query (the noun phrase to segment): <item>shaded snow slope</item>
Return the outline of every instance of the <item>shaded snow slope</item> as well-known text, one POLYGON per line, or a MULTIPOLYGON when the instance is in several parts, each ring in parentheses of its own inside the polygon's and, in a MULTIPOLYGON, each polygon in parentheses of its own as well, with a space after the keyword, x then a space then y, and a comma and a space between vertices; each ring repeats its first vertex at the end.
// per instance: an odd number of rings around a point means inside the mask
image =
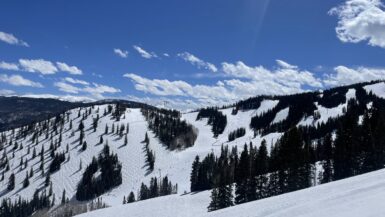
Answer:
POLYGON ((209 203, 209 191, 202 192, 195 194, 167 196, 145 201, 103 209, 80 215, 80 217, 118 216, 123 217, 151 217, 155 216, 162 217, 176 216, 181 217, 191 217, 195 216, 206 217, 263 217, 267 216, 272 217, 302 217, 306 216, 317 217, 365 217, 384 216, 385 212, 385 206, 382 205, 385 198, 385 170, 380 170, 374 172, 318 186, 261 200, 248 203, 212 212, 207 212, 207 207, 209 203))

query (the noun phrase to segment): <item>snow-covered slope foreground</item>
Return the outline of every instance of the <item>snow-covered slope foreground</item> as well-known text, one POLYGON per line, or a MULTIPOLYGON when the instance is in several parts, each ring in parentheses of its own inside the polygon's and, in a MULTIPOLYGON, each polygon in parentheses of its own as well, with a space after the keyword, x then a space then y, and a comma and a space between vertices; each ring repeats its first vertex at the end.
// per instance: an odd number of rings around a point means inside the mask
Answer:
POLYGON ((385 201, 385 169, 374 172, 302 190, 236 206, 212 212, 207 212, 207 205, 209 202, 209 192, 202 192, 195 194, 166 196, 154 199, 95 211, 78 216, 81 217, 94 217, 107 216, 134 217, 169 217, 173 216, 184 217, 191 217, 195 216, 206 217, 285 217, 374 217, 380 217, 385 215, 385 207, 382 202, 385 201))

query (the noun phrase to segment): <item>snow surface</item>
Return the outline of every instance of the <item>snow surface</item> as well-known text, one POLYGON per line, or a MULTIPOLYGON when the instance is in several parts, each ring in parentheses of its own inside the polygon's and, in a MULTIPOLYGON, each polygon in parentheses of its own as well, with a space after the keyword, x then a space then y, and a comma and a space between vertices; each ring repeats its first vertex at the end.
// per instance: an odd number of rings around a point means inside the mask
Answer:
POLYGON ((385 98, 385 83, 383 82, 379 82, 381 83, 370 84, 372 85, 367 85, 363 87, 366 91, 368 93, 372 92, 375 95, 381 98, 385 98))
POLYGON ((260 107, 256 110, 255 111, 253 114, 253 116, 259 115, 258 116, 268 111, 269 110, 274 109, 272 108, 276 107, 279 102, 279 100, 266 100, 266 99, 262 101, 260 107))
POLYGON ((385 170, 380 170, 374 172, 302 190, 244 204, 212 212, 207 212, 207 207, 210 201, 209 198, 210 192, 206 191, 193 194, 167 196, 145 201, 103 209, 79 215, 79 217, 119 216, 120 217, 167 217, 171 216, 186 217, 191 217, 195 216, 204 217, 280 217, 326 217, 379 217, 385 215, 385 206, 382 204, 385 199, 385 170))
MULTIPOLYGON (((180 151, 171 151, 165 148, 148 128, 147 123, 139 109, 127 109, 119 122, 113 119, 111 115, 103 116, 104 111, 108 105, 95 106, 89 116, 83 121, 85 128, 85 139, 88 148, 84 151, 80 151, 78 127, 81 119, 77 117, 79 109, 69 110, 69 119, 73 121, 73 128, 69 131, 69 122, 64 123, 62 145, 58 147, 57 152, 65 151, 67 143, 69 147, 69 153, 66 153, 66 159, 71 158, 61 165, 61 169, 50 175, 56 200, 60 201, 63 190, 67 191, 65 196, 73 199, 76 192, 76 187, 86 167, 91 161, 93 157, 97 157, 104 145, 99 143, 99 137, 103 134, 104 143, 108 141, 111 151, 117 154, 122 164, 122 172, 123 184, 102 195, 104 202, 111 206, 121 204, 124 196, 128 195, 131 190, 136 196, 142 182, 149 184, 151 177, 167 176, 172 183, 177 183, 179 193, 190 192, 190 175, 192 163, 197 155, 202 159, 209 153, 213 152, 218 156, 222 145, 241 146, 237 150, 241 151, 245 143, 253 142, 257 146, 265 138, 269 146, 274 143, 283 134, 279 133, 272 133, 263 137, 259 136, 254 137, 254 133, 250 128, 250 119, 254 114, 266 111, 276 105, 278 101, 265 100, 257 110, 239 111, 237 115, 231 115, 232 108, 220 110, 227 116, 228 123, 223 134, 219 135, 218 138, 214 138, 206 119, 196 121, 197 112, 183 114, 181 117, 198 129, 198 136, 194 146, 180 151), (145 165, 145 155, 143 151, 144 144, 142 142, 147 131, 150 139, 150 149, 155 152, 156 159, 153 171, 148 171, 145 165), (124 135, 121 139, 117 134, 104 135, 105 126, 107 123, 110 131, 112 123, 116 127, 128 124, 130 129, 127 135, 128 145, 124 146, 124 135), (243 126, 246 130, 246 135, 229 143, 227 134, 243 126), (100 118, 96 132, 91 129, 92 123, 98 113, 100 118), (80 161, 83 166, 80 170, 80 161)), ((10 170, 15 172, 16 180, 16 186, 14 190, 6 192, 7 180, 12 172, 5 172, 5 181, 0 182, 0 199, 7 197, 15 200, 20 195, 24 198, 31 198, 35 190, 44 188, 45 177, 41 176, 39 151, 43 145, 45 150, 45 171, 47 171, 51 160, 49 148, 50 140, 45 138, 45 133, 38 137, 40 142, 36 145, 32 143, 30 134, 26 139, 18 139, 18 143, 23 145, 23 149, 14 151, 16 157, 12 158, 12 147, 7 147, 7 154, 10 164, 10 170), (23 189, 22 184, 27 172, 33 167, 34 175, 30 180, 30 185, 23 189), (24 161, 28 159, 28 165, 26 169, 20 170, 19 165, 22 156, 24 161), (36 148, 37 155, 36 159, 31 159, 33 146, 36 148), (27 154, 28 145, 31 153, 27 154)), ((82 114, 90 108, 84 108, 80 110, 82 114)), ((54 135, 53 140, 59 139, 59 135, 54 135)), ((7 136, 11 137, 11 131, 7 131, 7 136)))
POLYGON ((278 112, 277 113, 274 119, 271 124, 278 123, 282 121, 286 120, 289 114, 289 108, 285 108, 278 112))

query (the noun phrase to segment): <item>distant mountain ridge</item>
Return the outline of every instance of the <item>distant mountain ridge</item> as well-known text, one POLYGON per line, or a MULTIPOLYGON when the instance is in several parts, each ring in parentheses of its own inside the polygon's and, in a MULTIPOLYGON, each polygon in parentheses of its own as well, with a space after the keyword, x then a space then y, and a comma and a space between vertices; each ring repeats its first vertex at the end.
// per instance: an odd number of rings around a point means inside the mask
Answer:
POLYGON ((109 103, 116 103, 118 102, 124 104, 129 107, 146 107, 149 105, 142 103, 124 100, 115 99, 107 100, 102 100, 94 102, 73 102, 56 99, 46 98, 35 98, 25 97, 9 96, 11 97, 4 96, 0 96, 0 131, 14 128, 29 124, 35 122, 45 120, 56 115, 77 107, 84 107, 109 103))

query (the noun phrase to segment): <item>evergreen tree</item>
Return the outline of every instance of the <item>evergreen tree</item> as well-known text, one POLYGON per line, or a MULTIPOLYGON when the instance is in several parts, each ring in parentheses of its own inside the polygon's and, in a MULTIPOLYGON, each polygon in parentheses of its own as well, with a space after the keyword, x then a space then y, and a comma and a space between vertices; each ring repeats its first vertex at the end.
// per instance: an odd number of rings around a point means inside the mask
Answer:
POLYGON ((87 143, 88 142, 84 141, 82 147, 82 151, 85 151, 87 148, 87 143))
POLYGON ((346 115, 342 120, 340 125, 336 133, 336 138, 334 143, 333 164, 334 173, 333 176, 333 180, 337 180, 349 177, 354 175, 358 173, 357 171, 359 166, 358 155, 357 151, 359 150, 358 148, 359 142, 357 138, 358 133, 357 132, 357 118, 352 115, 346 115))
POLYGON ((232 184, 225 183, 228 175, 228 171, 224 170, 221 175, 219 179, 219 185, 217 194, 218 198, 217 209, 220 209, 235 205, 233 203, 232 184))
POLYGON ((259 146, 256 162, 257 160, 256 167, 256 171, 257 179, 256 177, 257 186, 256 195, 256 199, 260 199, 264 198, 268 196, 267 186, 268 182, 268 178, 267 173, 268 173, 269 165, 268 166, 269 159, 266 144, 266 140, 262 140, 260 147, 259 146))
POLYGON ((23 182, 23 188, 24 188, 28 187, 30 183, 29 180, 28 172, 26 172, 26 177, 23 182))
POLYGON ((9 191, 13 190, 15 187, 15 177, 14 173, 12 173, 9 178, 7 188, 8 192, 9 191))
POLYGON ((84 130, 84 126, 83 121, 80 121, 78 128, 79 131, 83 131, 84 130))
POLYGON ((155 177, 156 178, 151 178, 150 187, 150 196, 151 198, 156 197, 160 196, 159 195, 159 188, 157 178, 155 177))
POLYGON ((50 173, 47 173, 45 181, 45 187, 48 187, 50 185, 51 181, 50 177, 50 173))
POLYGON ((199 156, 197 155, 192 165, 192 169, 190 177, 191 186, 190 188, 191 192, 193 192, 200 188, 197 186, 199 185, 198 178, 199 167, 200 163, 199 160, 199 156))
POLYGON ((33 167, 31 166, 29 177, 31 177, 29 178, 33 177, 34 173, 33 167))
POLYGON ((250 164, 248 149, 246 143, 242 152, 240 156, 239 163, 236 170, 235 177, 235 203, 238 204, 248 202, 247 193, 247 183, 248 185, 247 180, 249 172, 249 168, 250 164))
POLYGON ((213 188, 211 191, 211 197, 210 195, 211 200, 210 205, 209 203, 208 209, 209 213, 210 211, 214 211, 218 209, 219 209, 219 205, 218 190, 217 188, 213 188))
POLYGON ((257 183, 256 174, 256 170, 257 152, 256 147, 255 149, 250 141, 249 150, 249 167, 247 182, 247 191, 246 195, 247 197, 247 201, 251 201, 256 200, 257 183))
POLYGON ((108 125, 106 123, 105 127, 105 131, 104 134, 108 134, 108 125))
POLYGON ((127 203, 130 203, 135 202, 135 196, 133 192, 131 191, 127 199, 127 203))
POLYGON ((143 183, 142 183, 140 188, 139 197, 140 200, 145 200, 149 198, 149 190, 147 186, 143 183))
POLYGON ((323 156, 324 158, 322 162, 323 171, 320 182, 323 183, 327 183, 332 181, 333 174, 332 161, 333 154, 332 139, 330 134, 328 134, 324 137, 323 142, 323 156))
POLYGON ((61 200, 61 204, 65 204, 66 202, 66 192, 64 188, 63 191, 61 200))

